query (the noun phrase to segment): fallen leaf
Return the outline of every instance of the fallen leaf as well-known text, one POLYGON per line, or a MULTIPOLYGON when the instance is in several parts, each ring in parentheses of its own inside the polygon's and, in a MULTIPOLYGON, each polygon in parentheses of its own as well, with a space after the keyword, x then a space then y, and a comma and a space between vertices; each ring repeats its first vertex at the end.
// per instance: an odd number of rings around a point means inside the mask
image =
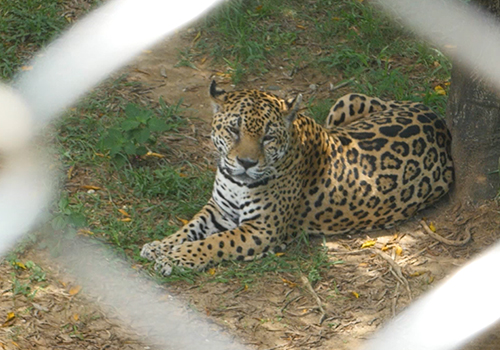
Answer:
POLYGON ((198 31, 196 35, 192 41, 192 44, 196 43, 201 37, 201 31, 198 31))
POLYGON ((424 271, 419 271, 415 272, 411 274, 410 273, 410 277, 417 277, 425 273, 424 271))
POLYGON ((278 252, 274 254, 276 255, 274 256, 280 257, 286 254, 283 252, 278 252))
POLYGON ((188 175, 184 173, 179 173, 179 177, 186 178, 184 177, 188 177, 188 175))
POLYGON ((458 47, 455 45, 447 44, 443 46, 448 49, 454 49, 458 47))
POLYGON ((94 233, 92 231, 84 229, 79 229, 77 232, 77 234, 82 235, 94 235, 94 233))
POLYGON ((19 348, 20 347, 15 341, 11 340, 11 343, 15 346, 19 348))
POLYGON ((74 315, 72 316, 74 321, 78 321, 79 319, 79 315, 75 313, 76 314, 72 314, 74 315))
POLYGON ((68 170, 67 175, 68 180, 70 180, 72 178, 73 172, 75 168, 75 166, 71 166, 68 170))
POLYGON ((353 291, 351 293, 357 300, 359 298, 359 294, 357 292, 353 291))
POLYGON ((183 225, 185 225, 189 223, 189 220, 188 220, 181 218, 180 218, 176 216, 176 219, 180 221, 183 225))
POLYGON ((148 54, 152 53, 152 50, 142 50, 142 52, 148 54))
POLYGON ((14 265, 24 270, 26 270, 26 265, 25 267, 24 263, 20 262, 16 262, 12 265, 14 265))
POLYGON ((118 219, 118 221, 125 222, 131 222, 132 220, 132 219, 128 217, 129 218, 124 218, 118 219))
POLYGON ((436 228, 434 224, 434 223, 431 222, 428 226, 429 228, 432 232, 436 232, 436 228))
POLYGON ((343 19, 339 17, 338 17, 333 17, 332 20, 337 21, 339 21, 343 19))
POLYGON ((434 89, 438 95, 446 95, 446 92, 442 86, 438 85, 434 88, 434 89))
POLYGON ((369 265, 366 263, 359 263, 358 266, 361 267, 365 267, 369 265))
POLYGON ((200 63, 202 64, 206 62, 207 58, 208 57, 203 57, 202 59, 201 57, 200 63))
POLYGON ((33 68, 33 66, 22 66, 21 69, 23 71, 31 71, 33 68))
POLYGON ((431 284, 434 280, 434 276, 430 275, 432 276, 429 277, 428 284, 431 284))
POLYGON ((164 158, 165 156, 159 153, 155 153, 155 152, 148 151, 145 155, 147 157, 153 157, 160 158, 164 158))
POLYGON ((123 209, 118 209, 118 210, 123 216, 130 217, 130 214, 128 213, 123 209))
POLYGON ((70 287, 69 294, 73 296, 79 293, 82 287, 79 285, 77 285, 75 286, 71 288, 70 287))
POLYGON ((289 286, 289 287, 293 288, 297 286, 297 284, 284 278, 281 278, 283 282, 289 286))
POLYGON ((260 5, 256 7, 255 10, 257 12, 261 11, 263 7, 263 5, 260 5))
POLYGON ((396 255, 400 256, 402 254, 403 250, 401 246, 397 245, 396 248, 396 255))
POLYGON ((14 312, 9 312, 6 319, 2 325, 2 327, 6 327, 12 325, 14 322, 15 317, 16 317, 14 312))
POLYGON ((300 25, 296 25, 296 27, 300 29, 304 30, 308 29, 304 26, 300 25))
POLYGON ((94 153, 96 156, 110 159, 111 157, 107 155, 101 153, 95 152, 94 153))
POLYGON ((102 190, 102 188, 97 186, 89 185, 81 185, 82 190, 83 189, 90 190, 102 190))
POLYGON ((207 273, 211 275, 215 275, 216 271, 216 270, 215 268, 212 268, 208 269, 207 273))
POLYGON ((371 247, 375 245, 376 241, 374 240, 368 240, 364 242, 361 246, 362 249, 365 248, 371 247))

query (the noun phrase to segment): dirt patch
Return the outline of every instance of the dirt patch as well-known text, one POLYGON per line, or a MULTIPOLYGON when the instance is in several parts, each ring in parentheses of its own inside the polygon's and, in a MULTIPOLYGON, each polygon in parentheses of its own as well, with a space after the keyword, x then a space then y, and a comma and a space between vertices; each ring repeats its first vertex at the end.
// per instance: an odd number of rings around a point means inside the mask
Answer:
MULTIPOLYGON (((277 272, 262 275, 247 288, 233 281, 209 283, 202 278, 192 285, 181 281, 168 286, 169 292, 182 298, 254 349, 352 349, 419 296, 499 238, 500 216, 495 202, 476 208, 447 208, 443 204, 394 229, 375 233, 328 238, 325 244, 332 261, 343 260, 342 264, 336 264, 312 286, 306 277, 277 272), (472 233, 472 240, 464 246, 454 247, 437 242, 420 228, 419 219, 427 215, 426 221, 434 223, 438 233, 452 240, 460 239, 468 228, 472 233), (370 240, 374 244, 365 250, 360 247, 370 240)), ((104 314, 86 295, 84 289, 75 294, 76 283, 61 278, 58 269, 44 253, 27 252, 22 261, 33 260, 48 273, 45 281, 33 298, 14 292, 15 281, 30 280, 30 271, 5 262, 0 266, 1 281, 0 322, 5 322, 0 329, 0 346, 6 349, 26 348, 111 349, 143 349, 149 346, 138 341, 139 337, 108 314, 104 314)), ((182 98, 190 126, 184 136, 166 136, 164 140, 172 147, 171 161, 175 162, 186 155, 195 162, 213 164, 212 149, 209 136, 211 109, 207 88, 212 77, 218 79, 223 87, 230 89, 230 84, 205 62, 196 62, 197 69, 176 66, 179 61, 177 51, 191 44, 193 34, 183 32, 143 53, 127 70, 128 79, 145 83, 153 101, 161 96, 170 105, 182 98), (183 150, 176 156, 175 148, 183 150)), ((287 76, 278 70, 262 78, 251 78, 248 87, 267 88, 282 95, 300 91, 310 96, 329 97, 328 82, 304 70, 291 77, 287 76)), ((491 332, 468 345, 467 349, 500 349, 498 333, 491 332)), ((312 239, 311 244, 320 245, 323 239, 312 239)), ((227 267, 221 266, 216 269, 216 274, 227 267)))

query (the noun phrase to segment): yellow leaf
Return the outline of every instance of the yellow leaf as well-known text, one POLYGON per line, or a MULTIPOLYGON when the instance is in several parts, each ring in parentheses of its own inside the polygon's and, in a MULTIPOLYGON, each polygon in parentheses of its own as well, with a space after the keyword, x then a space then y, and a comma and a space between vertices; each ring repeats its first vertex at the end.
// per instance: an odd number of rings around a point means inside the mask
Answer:
POLYGON ((79 229, 77 232, 77 234, 82 235, 93 235, 94 233, 92 231, 84 229, 79 229))
POLYGON ((296 27, 300 29, 304 30, 308 29, 304 26, 300 25, 296 25, 296 27))
POLYGON ((361 246, 361 248, 366 248, 374 246, 376 242, 375 240, 368 240, 364 242, 361 246))
POLYGON ((402 254, 403 250, 401 246, 397 245, 396 248, 396 255, 400 256, 402 254))
POLYGON ((22 66, 21 69, 23 71, 31 71, 33 68, 33 66, 22 66))
POLYGON ((183 177, 188 177, 188 175, 184 173, 179 173, 179 176, 185 178, 183 177))
POLYGON ((164 158, 165 156, 161 154, 149 151, 145 154, 145 157, 149 157, 164 158))
POLYGON ((152 53, 152 50, 142 50, 142 52, 148 54, 152 53))
POLYGON ((255 10, 257 12, 261 11, 263 7, 263 5, 260 5, 256 7, 255 10))
POLYGON ((180 221, 182 224, 183 225, 185 225, 189 223, 189 220, 188 220, 181 218, 180 218, 176 216, 176 219, 180 221))
POLYGON ((410 273, 410 277, 417 277, 425 273, 424 271, 419 271, 415 272, 411 274, 410 273))
POLYGON ((338 17, 333 17, 332 20, 337 21, 339 21, 343 19, 339 17, 338 17))
POLYGON ((392 246, 388 246, 386 245, 381 248, 382 251, 386 251, 390 249, 392 246))
POLYGON ((286 254, 283 252, 278 252, 274 254, 276 255, 274 256, 280 257, 286 254))
POLYGON ((16 341, 11 340, 11 343, 15 346, 19 348, 20 346, 19 347, 18 343, 14 342, 16 341))
POLYGON ((359 298, 359 294, 357 292, 353 291, 351 292, 353 296, 357 299, 359 298))
POLYGON ((69 181, 72 177, 73 172, 75 167, 73 166, 72 166, 68 169, 67 176, 67 177, 69 181))
POLYGON ((208 269, 207 273, 211 275, 215 275, 216 271, 216 270, 215 268, 212 268, 208 269))
POLYGON ((438 85, 434 88, 434 89, 438 95, 446 95, 446 92, 442 86, 438 85))
POLYGON ((95 152, 94 153, 95 155, 99 157, 106 158, 110 159, 111 157, 107 155, 101 153, 95 152))
POLYGON ((297 285, 297 284, 293 282, 283 278, 281 278, 284 283, 288 285, 292 288, 296 287, 297 285))
POLYGON ((102 188, 97 186, 89 185, 81 185, 82 190, 83 189, 90 190, 102 190, 102 188))
POLYGON ((454 49, 458 47, 455 45, 447 44, 443 46, 448 49, 454 49))
POLYGON ((192 41, 192 43, 196 43, 201 37, 201 31, 198 31, 196 35, 192 41))
POLYGON ((5 321, 2 325, 2 327, 4 327, 12 325, 14 323, 13 320, 14 320, 16 316, 15 316, 14 312, 9 312, 5 321))
POLYGON ((76 314, 72 314, 74 315, 72 316, 74 321, 78 321, 79 319, 79 315, 75 313, 76 314))
POLYGON ((428 284, 431 284, 434 280, 434 276, 430 275, 432 276, 429 277, 428 284))
POLYGON ((246 285, 245 283, 244 289, 246 292, 249 288, 247 284, 246 285))
POLYGON ((124 218, 118 219, 118 221, 125 222, 131 222, 132 220, 129 216, 128 218, 124 218))
POLYGON ((436 232, 436 228, 434 224, 432 222, 428 225, 429 229, 433 232, 436 232))
POLYGON ((76 285, 78 286, 75 286, 71 288, 70 287, 69 294, 73 296, 79 293, 82 287, 80 285, 76 285))
POLYGON ((26 266, 21 262, 15 262, 14 265, 24 270, 26 270, 26 266))
POLYGON ((128 213, 123 209, 118 209, 118 210, 123 216, 130 217, 130 214, 128 213))
POLYGON ((207 57, 203 57, 200 61, 201 64, 205 63, 207 59, 207 57))

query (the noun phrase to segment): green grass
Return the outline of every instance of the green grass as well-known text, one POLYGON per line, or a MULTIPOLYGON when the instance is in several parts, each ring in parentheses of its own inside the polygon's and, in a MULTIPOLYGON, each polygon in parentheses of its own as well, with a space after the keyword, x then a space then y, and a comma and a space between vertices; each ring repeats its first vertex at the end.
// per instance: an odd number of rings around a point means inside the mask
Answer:
POLYGON ((327 79, 338 82, 353 79, 351 90, 391 99, 421 101, 426 102, 443 114, 447 96, 438 95, 432 88, 449 80, 451 66, 448 60, 439 52, 427 46, 405 31, 378 10, 363 2, 355 1, 317 1, 309 4, 302 1, 268 0, 237 0, 227 3, 213 13, 202 25, 202 36, 193 50, 199 56, 210 55, 219 66, 224 66, 233 83, 243 85, 250 76, 264 75, 270 71, 282 70, 286 72, 305 67, 316 72, 320 72, 321 80, 327 79))
MULTIPOLYGON (((175 146, 165 140, 165 135, 182 135, 186 128, 185 117, 189 114, 177 105, 168 106, 162 101, 145 101, 132 92, 142 88, 139 83, 128 81, 125 75, 105 82, 65 115, 50 131, 60 163, 62 194, 51 206, 52 218, 41 231, 58 233, 48 241, 39 241, 40 245, 51 249, 56 255, 62 240, 82 234, 115 247, 117 251, 148 266, 153 266, 138 256, 142 244, 172 234, 182 225, 181 220, 190 219, 210 198, 214 173, 206 167, 186 159, 171 161, 161 158, 143 158, 144 147, 158 154, 169 154, 175 146), (158 131, 159 123, 150 120, 160 120, 166 124, 158 131), (113 137, 106 139, 111 130, 115 130, 113 137), (116 161, 117 153, 123 161, 116 161)), ((304 81, 310 76, 336 85, 349 81, 349 85, 328 94, 311 95, 305 103, 309 114, 321 123, 336 99, 342 94, 355 91, 390 99, 423 101, 443 114, 447 97, 437 94, 433 87, 448 81, 451 67, 449 61, 439 52, 415 39, 381 13, 364 2, 341 0, 306 2, 299 0, 237 0, 227 3, 208 17, 201 25, 201 34, 194 44, 179 51, 179 66, 198 67, 197 60, 210 56, 216 70, 225 74, 231 82, 242 88, 251 77, 266 77, 270 71, 297 72, 293 79, 304 81)), ((10 79, 34 52, 66 26, 61 0, 29 0, 25 2, 0 0, 0 73, 3 79, 10 79)), ((342 262, 330 260, 323 246, 310 243, 304 234, 281 256, 270 256, 261 260, 245 263, 225 262, 212 273, 176 270, 172 276, 158 279, 164 282, 182 281, 208 283, 239 283, 241 288, 247 288, 263 275, 272 274, 306 275, 312 284, 317 282, 332 264, 342 262)), ((28 293, 20 283, 20 293, 28 293)))

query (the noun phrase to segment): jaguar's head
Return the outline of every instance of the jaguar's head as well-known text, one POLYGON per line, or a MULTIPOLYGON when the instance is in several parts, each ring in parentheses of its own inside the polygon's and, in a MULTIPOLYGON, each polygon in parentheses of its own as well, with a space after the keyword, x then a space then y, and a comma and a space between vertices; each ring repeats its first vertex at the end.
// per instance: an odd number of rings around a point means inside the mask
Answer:
POLYGON ((212 125, 212 140, 220 155, 219 169, 240 182, 248 184, 273 176, 286 157, 290 146, 290 140, 292 129, 302 97, 300 94, 292 100, 286 101, 271 94, 256 90, 244 90, 232 92, 226 92, 218 88, 213 80, 210 86, 210 95, 214 104, 214 115, 212 125))

